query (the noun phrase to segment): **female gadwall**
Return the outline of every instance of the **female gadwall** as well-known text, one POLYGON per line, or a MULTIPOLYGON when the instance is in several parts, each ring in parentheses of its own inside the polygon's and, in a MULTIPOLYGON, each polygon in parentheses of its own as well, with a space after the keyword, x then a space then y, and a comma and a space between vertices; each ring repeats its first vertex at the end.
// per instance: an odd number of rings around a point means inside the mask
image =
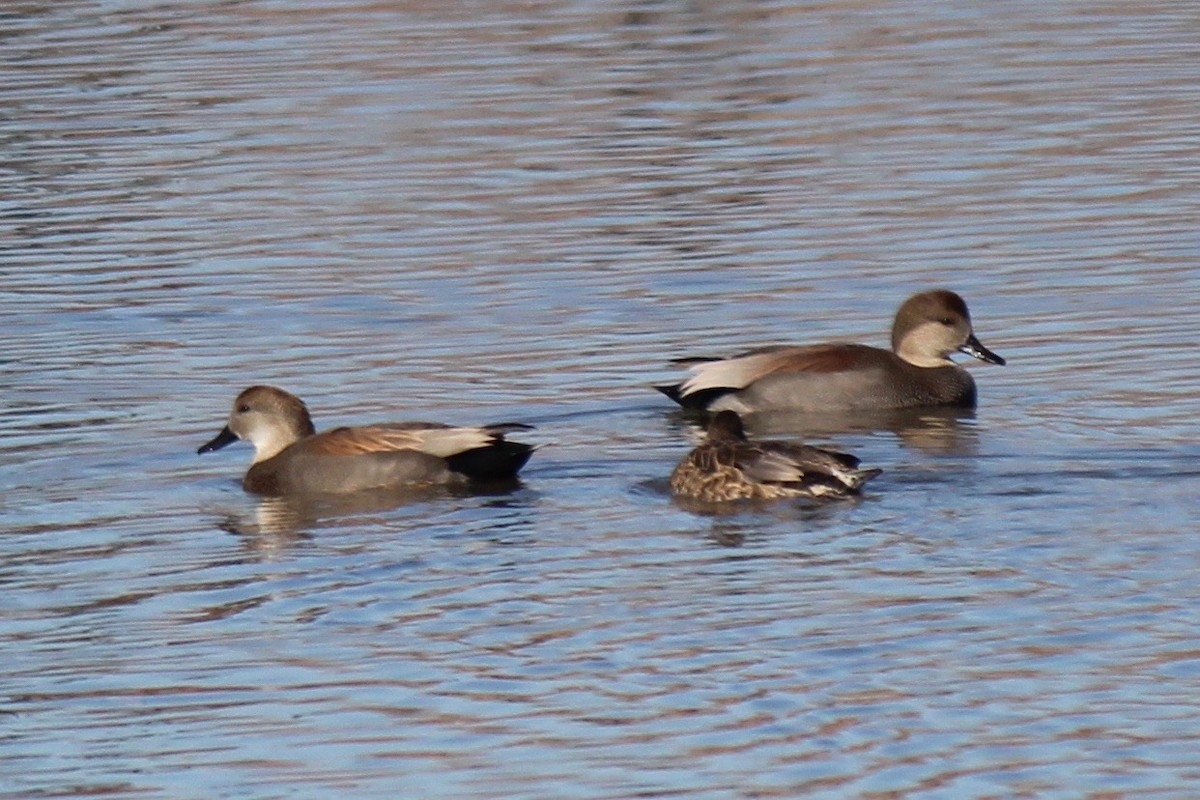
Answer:
POLYGON ((864 483, 880 473, 880 469, 858 469, 860 460, 852 456, 805 445, 776 441, 750 442, 745 436, 741 419, 735 412, 726 410, 718 413, 710 421, 705 442, 690 452, 675 469, 670 478, 670 485, 675 494, 707 502, 720 502, 745 499, 772 499, 784 497, 835 498, 857 493, 864 483))
POLYGON ((655 387, 686 408, 716 411, 728 409, 744 413, 767 411, 809 411, 832 412, 875 410, 925 406, 975 407, 976 387, 972 375, 949 359, 957 350, 989 363, 1003 365, 1006 361, 986 348, 974 335, 967 306, 960 296, 944 289, 916 294, 902 304, 896 314, 891 333, 892 351, 858 344, 832 344, 764 347, 727 359, 702 358, 680 359, 676 363, 691 364, 692 376, 679 384, 655 387))
POLYGON ((238 439, 249 440, 257 451, 242 484, 247 491, 268 495, 339 493, 410 486, 463 484, 471 480, 512 479, 529 458, 534 447, 504 439, 506 432, 531 429, 528 425, 513 423, 475 427, 454 427, 437 423, 405 422, 356 427, 342 427, 316 434, 306 405, 294 395, 272 386, 254 386, 237 395, 227 426, 216 437, 198 449, 201 454, 219 449, 238 439))

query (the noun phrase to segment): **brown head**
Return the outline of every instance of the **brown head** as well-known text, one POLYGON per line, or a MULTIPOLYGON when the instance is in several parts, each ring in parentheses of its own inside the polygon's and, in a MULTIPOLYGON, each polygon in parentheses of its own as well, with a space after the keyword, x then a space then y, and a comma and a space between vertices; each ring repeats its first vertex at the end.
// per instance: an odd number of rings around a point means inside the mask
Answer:
POLYGON ((269 386, 253 386, 240 393, 234 401, 228 424, 215 438, 200 448, 199 453, 212 452, 238 439, 250 441, 256 448, 254 463, 271 458, 289 446, 315 432, 308 410, 299 398, 283 390, 269 386))
POLYGON ((937 367, 951 364, 949 357, 954 352, 963 352, 988 363, 1004 365, 1004 359, 988 350, 975 336, 966 304, 958 294, 947 290, 937 290, 913 295, 902 304, 896 314, 891 335, 892 349, 903 360, 920 367, 937 367))
POLYGON ((707 443, 745 442, 746 438, 742 420, 736 412, 728 410, 718 411, 711 419, 707 429, 707 443))

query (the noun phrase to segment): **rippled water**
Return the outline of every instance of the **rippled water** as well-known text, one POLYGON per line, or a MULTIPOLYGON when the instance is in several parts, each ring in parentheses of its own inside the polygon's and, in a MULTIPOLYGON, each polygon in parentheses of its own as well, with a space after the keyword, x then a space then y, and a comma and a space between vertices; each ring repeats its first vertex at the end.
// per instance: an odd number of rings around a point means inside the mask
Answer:
POLYGON ((1196 613, 1200 291, 1196 136, 1200 121, 1200 15, 1191 4, 1074 2, 672 3, 64 2, 9 2, 0 12, 0 322, 1 585, 0 796, 277 797, 1195 797, 1200 783, 1200 618, 1196 613), (980 338, 1010 365, 974 368, 982 399, 978 413, 854 427, 778 419, 760 426, 839 446, 886 470, 858 502, 815 508, 780 505, 707 515, 669 498, 664 481, 694 433, 649 386, 672 376, 668 358, 838 337, 882 344, 896 304, 914 289, 950 286, 969 298, 980 338), (539 450, 515 492, 315 505, 260 501, 240 491, 246 448, 197 457, 241 387, 274 382, 305 397, 321 425, 391 418, 534 422, 539 450))

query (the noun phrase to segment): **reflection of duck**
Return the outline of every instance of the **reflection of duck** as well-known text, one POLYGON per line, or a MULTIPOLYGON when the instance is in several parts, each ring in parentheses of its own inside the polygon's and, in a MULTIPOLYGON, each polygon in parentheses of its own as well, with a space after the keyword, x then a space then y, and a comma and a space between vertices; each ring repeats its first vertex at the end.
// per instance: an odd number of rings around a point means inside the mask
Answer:
POLYGON ((721 411, 715 415, 709 425, 705 442, 690 452, 673 471, 669 483, 676 494, 708 502, 719 502, 743 499, 772 499, 786 497, 828 498, 843 497, 857 492, 864 483, 880 473, 878 469, 858 469, 860 461, 852 456, 805 445, 776 441, 751 442, 746 438, 741 419, 733 411, 721 411))
MULTIPOLYGON (((270 559, 311 538, 310 529, 316 518, 302 503, 303 497, 264 496, 257 498, 253 513, 247 513, 240 509, 227 511, 217 523, 218 528, 241 538, 246 549, 260 558, 270 559)), ((329 497, 353 497, 358 495, 329 495, 329 497)))
POLYGON ((438 423, 416 422, 389 423, 360 427, 342 427, 317 434, 304 402, 287 392, 270 386, 252 386, 235 399, 227 427, 197 452, 212 452, 240 438, 250 441, 256 448, 255 458, 242 483, 245 490, 267 495, 356 492, 365 490, 436 485, 461 485, 468 482, 512 479, 533 453, 533 446, 504 439, 507 432, 530 429, 527 425, 513 423, 475 427, 453 427, 438 423))
POLYGON ((406 487, 401 491, 382 489, 340 494, 296 494, 280 496, 264 496, 257 498, 252 515, 241 512, 228 514, 219 526, 223 529, 244 537, 251 549, 262 551, 282 549, 308 537, 314 529, 354 524, 365 515, 386 514, 409 504, 447 495, 447 487, 406 487))
POLYGON ((886 431, 893 433, 902 446, 937 455, 958 455, 973 453, 978 445, 978 430, 974 424, 975 410, 950 407, 928 407, 842 413, 818 413, 794 411, 765 412, 748 416, 744 421, 751 436, 786 437, 799 436, 821 438, 847 434, 858 434, 886 431))
POLYGON ((655 387, 684 407, 712 411, 730 409, 743 414, 771 410, 844 411, 932 406, 974 407, 976 400, 975 382, 968 372, 950 360, 951 353, 962 352, 989 363, 1004 365, 1005 360, 988 350, 974 335, 967 306, 960 296, 944 289, 913 295, 900 306, 893 321, 891 351, 858 344, 825 344, 810 346, 780 346, 760 348, 729 359, 681 359, 679 363, 691 363, 692 376, 679 384, 655 387))
POLYGON ((428 529, 428 518, 420 511, 421 503, 450 501, 454 508, 485 508, 490 510, 485 531, 488 536, 507 542, 522 535, 529 525, 527 510, 530 504, 517 493, 523 485, 515 479, 465 486, 423 486, 369 490, 338 494, 301 494, 256 497, 252 512, 242 507, 229 510, 218 522, 218 528, 242 537, 250 550, 265 553, 282 550, 309 538, 315 531, 360 526, 365 518, 373 520, 388 518, 394 524, 404 525, 406 519, 428 529))

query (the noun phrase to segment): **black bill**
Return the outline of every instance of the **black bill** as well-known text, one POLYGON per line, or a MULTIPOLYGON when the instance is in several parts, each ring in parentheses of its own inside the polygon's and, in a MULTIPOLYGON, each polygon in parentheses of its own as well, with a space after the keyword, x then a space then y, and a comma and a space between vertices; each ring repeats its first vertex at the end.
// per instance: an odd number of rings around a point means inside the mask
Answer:
POLYGON ((966 342, 958 350, 984 362, 999 365, 1006 365, 1005 359, 994 353, 987 348, 978 340, 974 334, 971 334, 966 342))
POLYGON ((197 453, 202 454, 218 450, 230 444, 239 438, 226 426, 210 441, 198 448, 197 453))

